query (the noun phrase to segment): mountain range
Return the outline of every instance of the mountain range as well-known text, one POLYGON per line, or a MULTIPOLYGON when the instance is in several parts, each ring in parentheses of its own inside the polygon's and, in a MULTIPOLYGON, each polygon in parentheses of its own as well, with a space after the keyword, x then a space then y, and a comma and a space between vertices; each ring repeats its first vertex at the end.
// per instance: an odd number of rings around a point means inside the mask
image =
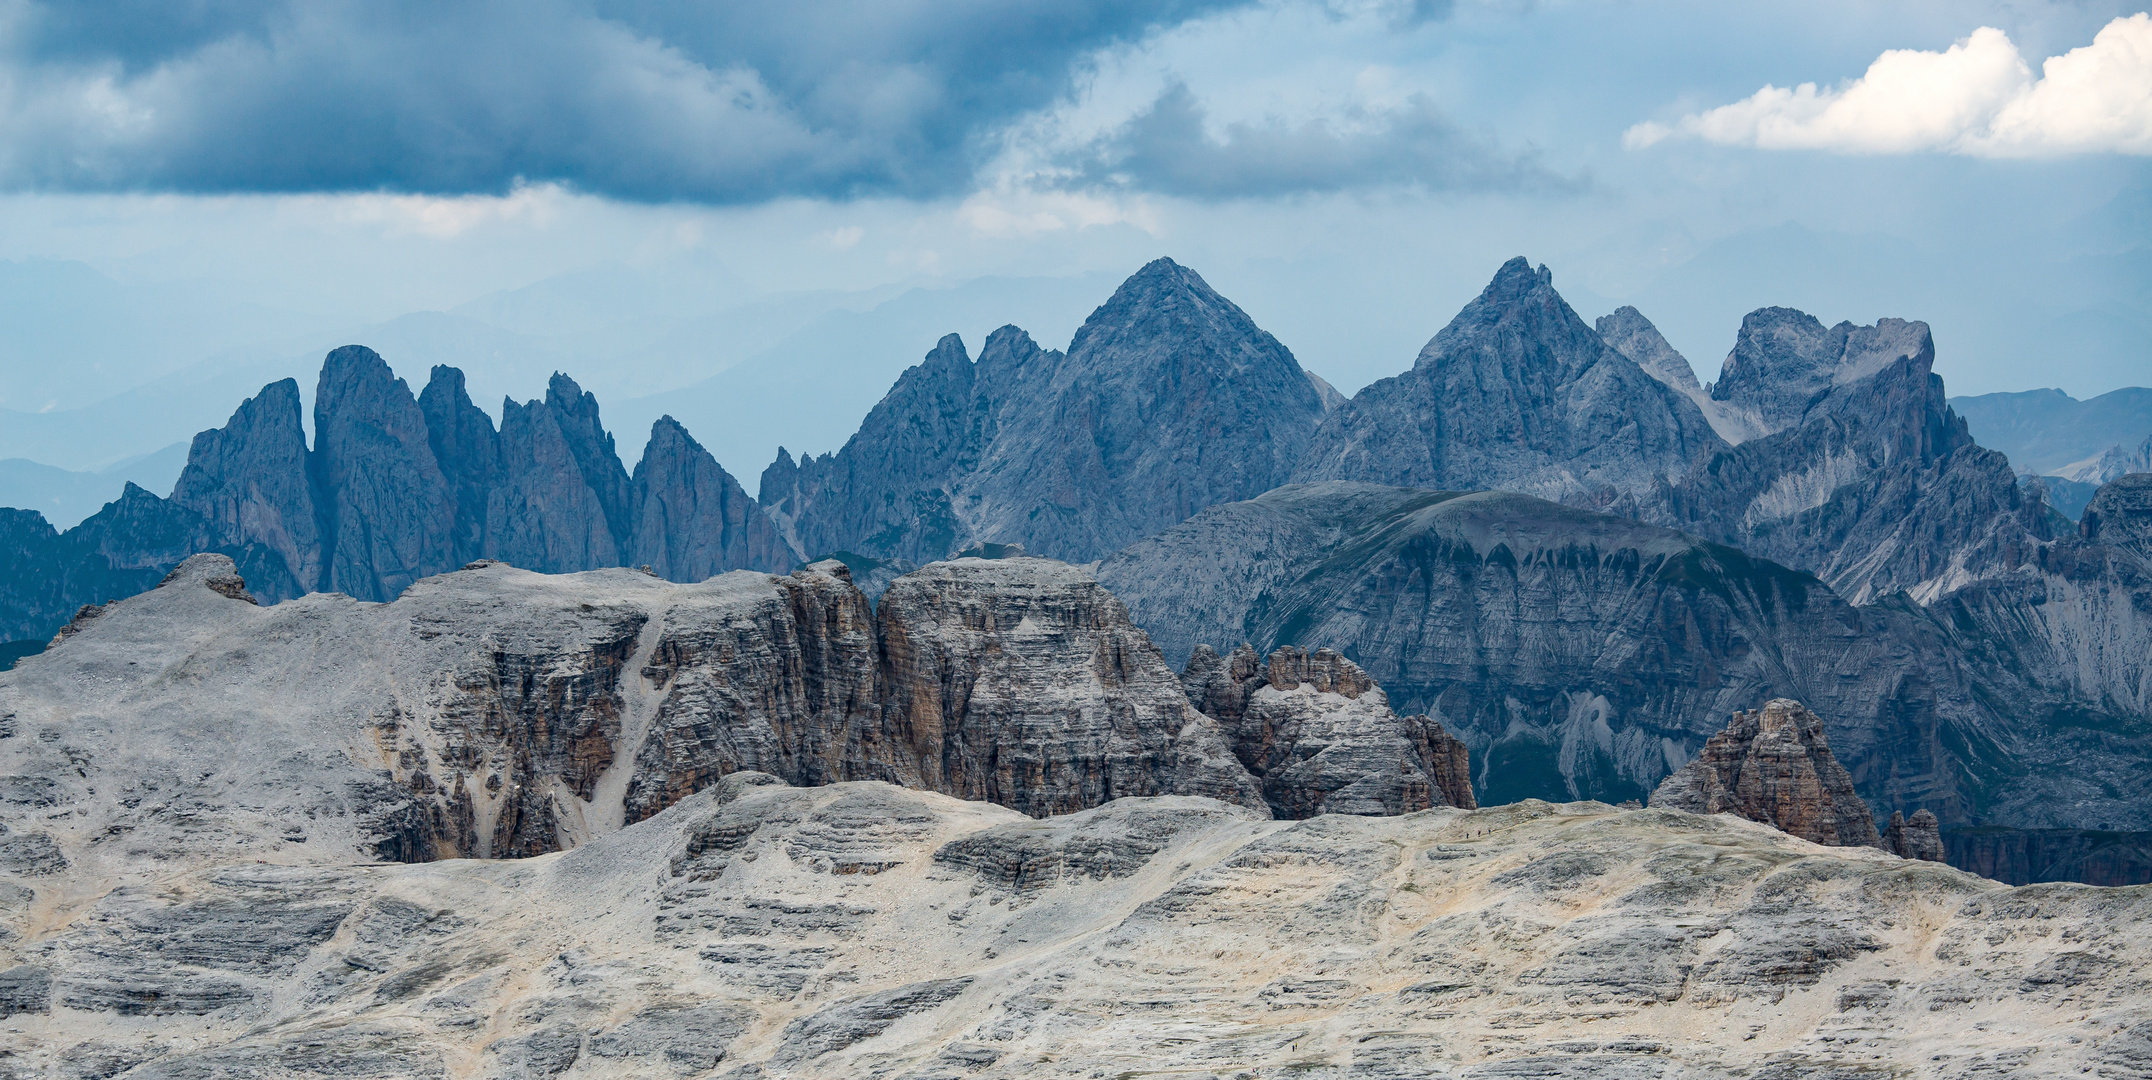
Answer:
POLYGON ((424 579, 490 559, 549 574, 634 565, 681 584, 739 569, 779 572, 834 554, 872 602, 914 567, 967 551, 1090 562, 1172 664, 1199 647, 1331 650, 1470 747, 1475 797, 1642 797, 1736 710, 1787 695, 1815 707, 1863 794, 1883 810, 1933 809, 1947 827, 2152 829, 2152 804, 2129 782, 2152 754, 2152 705, 2144 693, 2152 604, 2134 479, 2110 480, 2074 524, 2000 452, 1981 445, 1945 396, 1927 326, 1898 319, 1832 326, 1785 307, 1751 312, 1710 384, 1632 307, 1587 324, 1560 296, 1547 269, 1512 259, 1405 370, 1344 398, 1192 270, 1161 258, 1126 280, 1057 351, 1011 325, 989 334, 975 359, 954 334, 903 374, 843 447, 826 455, 777 456, 754 499, 678 422, 660 418, 632 475, 590 394, 557 373, 542 400, 505 403, 498 429, 444 365, 417 395, 369 348, 341 347, 323 363, 308 443, 295 381, 273 382, 195 443, 169 499, 136 488, 64 534, 24 510, 0 515, 13 569, 0 586, 4 637, 42 640, 89 606, 145 591, 195 552, 222 553, 265 603, 325 592, 386 603, 424 579))

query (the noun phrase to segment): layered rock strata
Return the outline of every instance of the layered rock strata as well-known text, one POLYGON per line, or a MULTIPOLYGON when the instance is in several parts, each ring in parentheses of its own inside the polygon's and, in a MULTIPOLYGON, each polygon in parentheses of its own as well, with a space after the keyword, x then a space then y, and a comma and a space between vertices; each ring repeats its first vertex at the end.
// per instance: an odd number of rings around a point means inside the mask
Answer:
MULTIPOLYGON (((1731 813, 1772 826, 1797 837, 1828 846, 1884 847, 1871 810, 1855 791, 1852 778, 1831 754, 1822 719, 1793 699, 1773 699, 1758 710, 1735 712, 1728 727, 1708 740, 1696 757, 1659 784, 1652 794, 1650 806, 1702 814, 1731 813)), ((1902 819, 1894 823, 1894 839, 1904 846, 1906 826, 1902 819)))
POLYGON ((1101 563, 1098 573, 1174 663, 1184 663, 1199 641, 1251 641, 1260 655, 1285 645, 1332 648, 1367 671, 1401 713, 1427 713, 1471 748, 1477 801, 1490 804, 1544 796, 1643 799, 1739 710, 1779 696, 1805 701, 1827 721, 1830 743, 1862 794, 1881 807, 1928 807, 1948 826, 2152 828, 2152 803, 2129 778, 2152 766, 2140 672, 2152 654, 2152 595, 2130 582, 2152 581, 2126 551, 2082 540, 2044 546, 2042 558, 2075 576, 2065 581, 2017 571, 1962 590, 1931 609, 1904 600, 1852 607, 1812 576, 1674 531, 1503 493, 1461 494, 1330 483, 1290 486, 1245 503, 1221 505, 1101 563))
POLYGON ((1194 706, 1219 722, 1238 760, 1260 781, 1264 797, 1275 816, 1297 820, 1327 813, 1401 814, 1441 805, 1475 808, 1466 746, 1425 715, 1399 716, 1391 711, 1385 693, 1356 665, 1329 649, 1280 648, 1260 662, 1253 648, 1244 644, 1222 659, 1208 645, 1196 647, 1181 678, 1194 706))
POLYGON ((2055 885, 2019 889, 1863 848, 1820 849, 1751 822, 1582 803, 1279 822, 1210 799, 1139 798, 1040 822, 996 806, 864 782, 801 790, 745 772, 579 850, 521 862, 358 867, 296 857, 219 864, 191 854, 160 866, 157 888, 112 888, 102 877, 61 901, 40 878, 7 877, 0 898, 0 1023, 9 1030, 0 1067, 21 1075, 368 1077, 1090 1077, 1143 1069, 1187 1075, 1414 1077, 2134 1076, 2152 1068, 2152 1016, 2141 989, 2152 964, 2152 909, 2142 891, 2055 885))
POLYGON ((254 604, 227 557, 190 558, 156 590, 85 613, 53 647, 0 676, 0 783, 30 794, 0 806, 0 825, 26 836, 48 834, 61 870, 122 850, 141 859, 302 855, 322 851, 402 861, 535 855, 583 843, 651 815, 737 771, 764 771, 807 786, 870 778, 1004 804, 1037 816, 1072 812, 1131 795, 1205 795, 1268 813, 1262 789, 1114 597, 1078 568, 1033 558, 937 563, 894 583, 876 612, 834 560, 780 577, 741 571, 686 585, 623 569, 549 577, 486 561, 416 583, 389 605, 320 593, 266 608, 254 604))
POLYGON ((1216 722, 1191 708, 1174 673, 1116 599, 1083 570, 1050 560, 1019 558, 999 560, 965 559, 931 565, 894 582, 876 605, 883 660, 884 723, 894 744, 892 781, 1006 805, 1038 816, 1068 812, 1129 795, 1201 795, 1252 806, 1263 806, 1263 796, 1228 748, 1216 722))

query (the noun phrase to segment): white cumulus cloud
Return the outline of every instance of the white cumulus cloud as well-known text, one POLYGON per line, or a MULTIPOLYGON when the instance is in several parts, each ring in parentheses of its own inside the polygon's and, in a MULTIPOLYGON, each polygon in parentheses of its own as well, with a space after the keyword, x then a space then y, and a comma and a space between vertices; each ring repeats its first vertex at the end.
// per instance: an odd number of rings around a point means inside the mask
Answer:
POLYGON ((1682 117, 1671 124, 1647 122, 1628 129, 1623 143, 1636 150, 1672 137, 1693 137, 1716 143, 1772 149, 1815 149, 1847 153, 1941 152, 1998 157, 2029 157, 2094 152, 2152 155, 2152 15, 2141 13, 2111 21, 2088 45, 2046 60, 2038 78, 2004 31, 1984 26, 1944 51, 1892 50, 1882 53, 1862 77, 1834 89, 1807 82, 1791 89, 1768 85, 1742 101, 1682 117))

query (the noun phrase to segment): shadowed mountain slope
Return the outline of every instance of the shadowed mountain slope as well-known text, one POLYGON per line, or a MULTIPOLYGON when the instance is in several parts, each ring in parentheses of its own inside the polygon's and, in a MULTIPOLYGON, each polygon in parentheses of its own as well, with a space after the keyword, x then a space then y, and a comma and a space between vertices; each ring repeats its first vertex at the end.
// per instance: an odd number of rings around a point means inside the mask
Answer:
POLYGON ((2152 822, 2152 801, 2119 779, 2152 763, 2145 711, 2129 700, 2091 696, 2060 680, 1973 652, 1949 616, 1904 601, 1854 608, 1813 576, 1672 530, 1501 492, 1459 494, 1333 482, 1285 487, 1252 501, 1215 507, 1102 563, 1098 574, 1176 661, 1198 644, 1332 647, 1365 668, 1402 710, 1425 711, 1470 745, 1481 802, 1566 793, 1608 799, 1638 797, 1693 755, 1733 712, 1779 696, 1803 700, 1830 723, 1830 741, 1880 815, 1927 806, 1952 823, 1983 821, 2042 827, 2101 820, 2152 822))

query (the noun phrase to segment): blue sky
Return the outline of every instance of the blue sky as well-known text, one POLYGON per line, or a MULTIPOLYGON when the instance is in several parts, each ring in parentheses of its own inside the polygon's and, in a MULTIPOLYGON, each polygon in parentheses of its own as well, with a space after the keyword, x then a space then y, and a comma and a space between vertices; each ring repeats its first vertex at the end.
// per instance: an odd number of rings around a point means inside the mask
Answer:
POLYGON ((1579 0, 833 3, 753 6, 663 3, 13 3, 0 5, 0 260, 0 410, 81 418, 109 442, 95 453, 27 420, 0 452, 83 469, 159 448, 172 432, 222 422, 230 388, 307 371, 325 347, 366 336, 414 383, 431 362, 461 363, 480 397, 536 396, 556 366, 598 392, 616 426, 647 423, 678 388, 701 384, 700 402, 769 392, 769 372, 796 368, 829 393, 770 397, 752 424, 711 405, 683 418, 736 474, 754 475, 787 429, 794 450, 830 450, 892 377, 951 329, 974 343, 1007 320, 1058 346, 1119 277, 1161 253, 1194 267, 1342 390, 1397 372, 1509 255, 1545 262, 1586 318, 1635 302, 1710 380, 1747 309, 1786 303, 1830 320, 1928 319, 1953 394, 2057 385, 2080 397, 2152 380, 2152 32, 2137 3, 1596 3, 1579 0), (726 370, 764 370, 727 390, 726 370))

